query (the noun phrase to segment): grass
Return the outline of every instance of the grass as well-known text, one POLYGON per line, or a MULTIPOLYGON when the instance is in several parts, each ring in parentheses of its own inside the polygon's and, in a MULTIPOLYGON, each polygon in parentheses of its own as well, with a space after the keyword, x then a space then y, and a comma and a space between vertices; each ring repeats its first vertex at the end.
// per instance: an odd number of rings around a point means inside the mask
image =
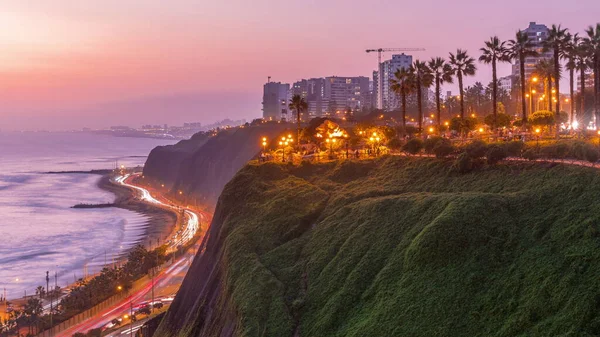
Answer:
POLYGON ((226 187, 218 204, 223 211, 221 235, 225 235, 221 265, 226 306, 235 308, 237 318, 235 336, 487 336, 592 336, 600 334, 600 236, 600 209, 595 205, 600 189, 600 173, 594 169, 551 164, 523 163, 499 165, 462 175, 450 172, 448 161, 425 158, 388 157, 370 161, 295 165, 247 165, 226 187))

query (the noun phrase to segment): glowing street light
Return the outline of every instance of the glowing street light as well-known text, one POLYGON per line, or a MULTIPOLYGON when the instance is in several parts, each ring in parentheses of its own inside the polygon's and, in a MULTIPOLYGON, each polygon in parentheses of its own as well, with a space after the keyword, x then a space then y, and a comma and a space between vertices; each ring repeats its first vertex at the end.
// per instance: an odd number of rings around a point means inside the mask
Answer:
POLYGON ((433 133, 434 132, 434 128, 432 127, 429 128, 429 133, 433 133))

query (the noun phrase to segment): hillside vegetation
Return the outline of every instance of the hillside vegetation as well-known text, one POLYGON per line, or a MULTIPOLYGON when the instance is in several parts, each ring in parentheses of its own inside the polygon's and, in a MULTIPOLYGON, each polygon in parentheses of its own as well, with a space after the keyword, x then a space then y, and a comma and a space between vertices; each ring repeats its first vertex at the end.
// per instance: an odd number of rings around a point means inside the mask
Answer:
POLYGON ((451 161, 427 158, 388 157, 367 161, 290 166, 271 163, 245 166, 226 186, 220 198, 212 225, 204 245, 205 253, 196 258, 175 301, 155 336, 311 336, 594 336, 600 333, 600 209, 595 205, 600 192, 600 173, 594 169, 563 165, 532 163, 501 164, 460 175, 451 169, 451 161))

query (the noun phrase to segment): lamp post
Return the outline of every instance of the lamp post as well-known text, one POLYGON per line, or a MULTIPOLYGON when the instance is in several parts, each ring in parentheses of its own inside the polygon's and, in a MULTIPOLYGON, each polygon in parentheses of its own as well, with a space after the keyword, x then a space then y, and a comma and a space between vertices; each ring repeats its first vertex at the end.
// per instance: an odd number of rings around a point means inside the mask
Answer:
POLYGON ((540 134, 541 130, 538 128, 537 127, 535 131, 536 135, 536 146, 539 147, 539 142, 540 134))
MULTIPOLYGON (((529 83, 529 90, 530 96, 529 94, 530 102, 530 116, 533 112, 533 108, 532 101, 533 103, 532 97, 533 95, 531 94, 535 94, 535 90, 532 89, 532 83, 537 83, 538 81, 538 77, 533 77, 529 83)), ((538 109, 539 111, 539 108, 538 109)))
POLYGON ((267 140, 266 136, 265 138, 264 136, 262 139, 263 152, 266 152, 267 140))

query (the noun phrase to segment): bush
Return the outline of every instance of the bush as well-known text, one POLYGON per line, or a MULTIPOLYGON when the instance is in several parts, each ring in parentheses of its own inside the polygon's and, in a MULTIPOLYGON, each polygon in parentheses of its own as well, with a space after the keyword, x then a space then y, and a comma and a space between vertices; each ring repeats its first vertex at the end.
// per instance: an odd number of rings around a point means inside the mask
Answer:
POLYGON ((529 119, 529 123, 532 125, 539 126, 551 126, 555 124, 555 117, 553 112, 544 110, 542 111, 537 111, 532 114, 529 119))
POLYGON ((394 150, 398 150, 402 148, 402 144, 401 140, 395 137, 391 139, 390 139, 387 144, 387 147, 394 150))
POLYGON ((444 158, 453 153, 455 149, 452 145, 450 141, 446 139, 442 139, 444 140, 439 142, 434 146, 433 152, 437 158, 444 158))
POLYGON ((568 143, 562 142, 558 142, 556 143, 548 144, 541 147, 540 152, 540 157, 547 159, 562 159, 566 158, 570 156, 571 148, 568 143))
POLYGON ((455 117, 451 119, 450 123, 449 128, 454 131, 464 133, 475 130, 477 123, 478 122, 476 118, 470 117, 465 117, 464 120, 459 117, 455 117))
POLYGON ((502 147, 497 145, 493 145, 488 147, 486 154, 487 163, 490 165, 494 165, 504 159, 508 156, 506 150, 502 147))
POLYGON ((457 158, 454 162, 452 166, 452 170, 457 172, 460 173, 466 173, 470 172, 473 168, 473 162, 471 156, 465 152, 462 152, 457 158))
POLYGON ((585 156, 585 160, 586 160, 589 162, 593 163, 597 162, 600 158, 600 154, 596 149, 591 146, 589 146, 586 150, 585 156))
MULTIPOLYGON (((503 113, 498 113, 497 116, 497 123, 496 127, 499 128, 506 127, 510 126, 511 121, 511 117, 507 114, 503 113)), ((484 121, 485 124, 491 127, 495 126, 494 125, 494 115, 492 114, 488 114, 490 115, 485 116, 484 121)))
POLYGON ((423 146, 423 142, 422 140, 417 138, 413 138, 408 141, 402 148, 403 151, 409 154, 414 155, 418 153, 422 150, 423 146))
POLYGON ((523 154, 523 158, 528 160, 533 161, 537 159, 538 159, 538 155, 536 151, 532 149, 527 149, 523 154))
POLYGON ((432 154, 434 149, 438 143, 443 141, 445 139, 444 138, 437 136, 432 136, 424 141, 423 146, 425 152, 429 154, 432 154))
POLYGON ((478 140, 474 140, 474 141, 467 145, 465 148, 466 153, 472 158, 477 159, 477 158, 481 158, 485 156, 487 151, 487 145, 484 141, 478 140))
POLYGON ((515 157, 520 157, 525 146, 524 142, 518 141, 511 141, 503 144, 503 147, 506 152, 508 156, 515 157))

